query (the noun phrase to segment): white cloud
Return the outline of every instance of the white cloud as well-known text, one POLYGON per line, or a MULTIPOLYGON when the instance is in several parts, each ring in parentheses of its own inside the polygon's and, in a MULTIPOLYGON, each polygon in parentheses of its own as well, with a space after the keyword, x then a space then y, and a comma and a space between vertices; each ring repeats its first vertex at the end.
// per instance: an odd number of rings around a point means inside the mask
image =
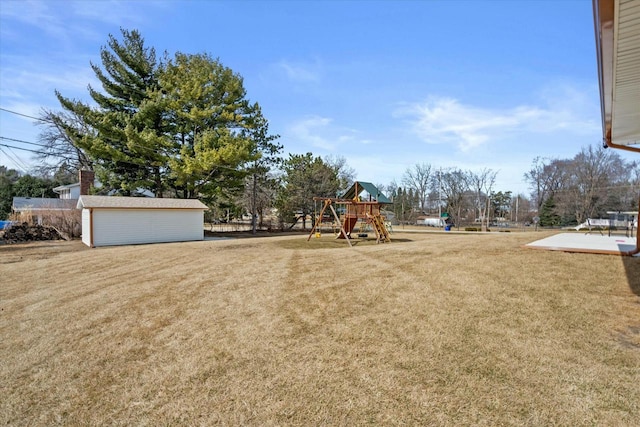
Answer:
POLYGON ((6 86, 0 89, 0 91, 5 97, 5 90, 12 91, 19 89, 22 94, 32 94, 41 96, 44 94, 53 94, 54 89, 58 89, 62 92, 71 91, 75 94, 81 92, 85 92, 88 84, 99 87, 99 83, 88 62, 83 66, 70 66, 54 69, 54 66, 48 66, 43 69, 36 66, 27 68, 22 68, 14 67, 11 71, 4 69, 2 79, 6 86))
POLYGON ((333 151, 336 145, 322 135, 326 133, 328 127, 332 121, 330 118, 315 116, 309 116, 292 124, 289 130, 290 137, 302 143, 329 151, 333 151))
POLYGON ((448 144, 456 146, 463 153, 488 143, 529 134, 538 134, 559 131, 564 131, 576 134, 586 134, 598 129, 600 125, 585 109, 584 103, 585 97, 583 93, 569 87, 557 89, 550 97, 551 92, 547 91, 547 97, 544 101, 544 106, 523 105, 508 109, 494 109, 462 104, 458 99, 443 97, 429 97, 425 102, 407 105, 395 112, 394 117, 406 118, 411 130, 425 142, 432 144, 448 144))
POLYGON ((283 71, 288 79, 298 82, 319 82, 321 73, 320 70, 320 65, 318 61, 311 63, 297 63, 285 61, 284 60, 277 63, 277 68, 283 71))
MULTIPOLYGON (((130 1, 117 1, 111 0, 109 1, 78 1, 72 2, 73 13, 80 19, 97 21, 112 25, 122 26, 126 28, 129 23, 140 22, 144 19, 145 14, 140 14, 135 4, 130 1)), ((151 8, 162 6, 162 3, 151 1, 146 1, 143 6, 151 8)))
MULTIPOLYGON (((12 23, 25 24, 42 32, 57 42, 59 49, 74 49, 77 45, 79 40, 102 42, 105 38, 104 25, 111 29, 121 27, 126 28, 138 26, 152 19, 152 15, 156 10, 166 8, 170 3, 149 0, 144 2, 145 14, 139 14, 137 2, 117 0, 93 1, 58 1, 26 0, 24 1, 4 1, 0 13, 1 18, 5 23, 12 23)), ((13 25, 2 25, 2 37, 9 39, 24 38, 24 33, 13 29, 13 25)))
POLYGON ((28 112, 40 111, 40 108, 59 109, 59 103, 54 94, 55 89, 61 92, 63 96, 91 103, 87 87, 88 83, 97 89, 101 89, 100 83, 91 69, 88 60, 83 65, 67 64, 61 68, 58 64, 49 63, 43 60, 40 64, 24 62, 22 66, 15 64, 11 64, 7 67, 3 67, 0 71, 0 79, 3 83, 0 87, 0 95, 4 107, 9 108, 17 104, 32 105, 28 112))
POLYGON ((370 139, 364 139, 360 138, 360 132, 354 129, 338 126, 333 123, 333 119, 316 115, 312 115, 293 122, 282 136, 285 140, 289 140, 299 146, 304 146, 319 149, 327 154, 339 151, 344 154, 352 151, 357 152, 360 146, 373 143, 370 139))
POLYGON ((134 12, 135 3, 124 1, 105 1, 95 2, 69 1, 59 2, 26 0, 22 1, 5 1, 0 9, 2 40, 0 79, 0 93, 3 105, 18 104, 38 104, 42 107, 50 108, 59 105, 54 95, 54 89, 58 90, 65 96, 89 101, 87 85, 100 89, 100 84, 90 66, 90 60, 100 64, 98 45, 104 44, 106 33, 116 25, 124 26, 145 19, 158 7, 164 7, 165 3, 151 1, 144 3, 148 11, 144 16, 134 12), (56 50, 46 50, 48 45, 56 45, 56 50))
POLYGON ((52 11, 50 6, 57 5, 57 3, 49 3, 41 1, 26 0, 28 1, 9 1, 3 2, 3 6, 0 10, 0 15, 3 20, 13 20, 30 25, 35 26, 52 35, 59 35, 64 32, 63 27, 63 23, 56 14, 52 11))

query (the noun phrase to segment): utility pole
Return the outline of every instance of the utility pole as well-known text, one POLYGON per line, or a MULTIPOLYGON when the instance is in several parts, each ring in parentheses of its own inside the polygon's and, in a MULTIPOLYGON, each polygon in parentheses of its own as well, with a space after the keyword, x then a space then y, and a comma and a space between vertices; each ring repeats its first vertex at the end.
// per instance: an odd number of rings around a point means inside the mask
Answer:
POLYGON ((442 196, 442 192, 441 173, 441 167, 438 171, 439 194, 438 205, 438 217, 441 218, 442 216, 441 208, 442 196))
POLYGON ((489 226, 490 220, 490 214, 491 198, 491 194, 488 194, 487 196, 486 213, 485 211, 486 221, 486 228, 489 229, 490 225, 489 226))
POLYGON ((252 177, 253 178, 252 197, 251 209, 252 211, 252 233, 253 235, 257 234, 257 181, 257 175, 255 170, 252 177))

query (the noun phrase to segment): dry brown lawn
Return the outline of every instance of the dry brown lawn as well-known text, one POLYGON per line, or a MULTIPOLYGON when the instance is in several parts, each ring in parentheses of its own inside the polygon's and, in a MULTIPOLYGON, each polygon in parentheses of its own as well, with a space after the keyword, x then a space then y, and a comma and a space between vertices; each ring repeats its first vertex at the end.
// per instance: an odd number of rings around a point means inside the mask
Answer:
POLYGON ((640 425, 640 259, 541 251, 521 247, 544 233, 436 234, 396 232, 390 244, 359 243, 352 248, 327 236, 307 242, 305 235, 88 249, 77 241, 0 246, 0 425, 368 425, 624 425, 640 425))

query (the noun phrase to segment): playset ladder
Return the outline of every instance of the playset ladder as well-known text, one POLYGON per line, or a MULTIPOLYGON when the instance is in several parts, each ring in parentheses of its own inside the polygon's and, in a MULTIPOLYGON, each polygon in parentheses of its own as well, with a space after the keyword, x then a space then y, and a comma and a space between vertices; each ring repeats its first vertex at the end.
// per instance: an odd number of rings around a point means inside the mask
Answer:
POLYGON ((382 215, 376 215, 366 214, 371 223, 376 234, 377 238, 377 243, 386 242, 390 242, 391 240, 390 235, 387 229, 386 229, 382 215))

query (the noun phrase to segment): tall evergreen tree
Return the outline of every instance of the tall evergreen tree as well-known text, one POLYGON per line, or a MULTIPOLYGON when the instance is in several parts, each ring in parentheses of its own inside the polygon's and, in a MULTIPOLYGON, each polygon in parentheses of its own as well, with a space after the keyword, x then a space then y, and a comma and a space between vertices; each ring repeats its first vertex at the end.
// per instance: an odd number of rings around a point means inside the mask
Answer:
POLYGON ((314 213, 314 204, 313 197, 337 197, 342 182, 339 177, 340 171, 328 164, 319 157, 314 157, 311 152, 304 155, 290 154, 288 159, 283 162, 284 175, 281 190, 278 196, 277 204, 281 218, 285 222, 289 222, 296 217, 303 219, 303 228, 306 228, 306 217, 314 213))
POLYGON ((121 29, 122 41, 109 34, 108 46, 101 48, 101 66, 92 63, 91 67, 102 86, 102 92, 89 86, 89 94, 98 107, 93 107, 80 101, 68 99, 56 91, 57 96, 64 110, 80 118, 84 125, 83 133, 79 133, 77 128, 67 124, 66 131, 72 137, 74 144, 86 151, 96 164, 100 180, 107 186, 128 194, 138 188, 151 189, 158 198, 163 195, 168 150, 170 141, 164 134, 165 123, 163 118, 162 99, 156 96, 159 89, 157 77, 159 67, 154 49, 146 47, 140 32, 121 29))
POLYGON ((242 188, 244 175, 240 170, 241 166, 260 159, 259 139, 269 138, 258 134, 261 128, 265 129, 259 106, 248 102, 241 77, 206 54, 191 55, 177 53, 174 60, 169 60, 159 76, 165 103, 165 107, 171 126, 171 132, 176 151, 169 162, 176 190, 183 192, 182 197, 190 198, 202 193, 214 195, 237 192, 242 188))
POLYGON ((561 216, 557 213, 556 208, 556 204, 554 198, 550 196, 543 204, 540 210, 539 221, 541 226, 551 227, 560 225, 561 221, 561 216))
POLYGON ((268 123, 261 114, 256 118, 255 126, 250 130, 251 138, 255 143, 253 156, 255 160, 249 163, 246 170, 245 187, 243 203, 252 216, 252 232, 256 234, 258 226, 258 215, 261 223, 262 221, 264 210, 273 206, 278 185, 278 179, 270 172, 272 168, 282 163, 282 158, 279 156, 283 148, 281 144, 275 142, 279 136, 277 135, 269 135, 268 130, 268 123))
POLYGON ((90 64, 102 86, 102 91, 89 87, 89 94, 96 106, 69 99, 55 92, 65 112, 55 117, 56 123, 69 137, 73 146, 83 150, 96 167, 98 176, 105 187, 115 189, 126 195, 140 188, 153 191, 158 198, 165 195, 189 198, 198 197, 211 204, 224 200, 228 203, 241 192, 246 174, 246 165, 256 161, 277 136, 269 136, 258 104, 250 104, 240 76, 207 54, 191 55, 178 52, 172 60, 167 56, 159 63, 153 48, 147 48, 139 32, 122 30, 122 41, 110 35, 107 46, 101 49, 101 65, 90 64))

